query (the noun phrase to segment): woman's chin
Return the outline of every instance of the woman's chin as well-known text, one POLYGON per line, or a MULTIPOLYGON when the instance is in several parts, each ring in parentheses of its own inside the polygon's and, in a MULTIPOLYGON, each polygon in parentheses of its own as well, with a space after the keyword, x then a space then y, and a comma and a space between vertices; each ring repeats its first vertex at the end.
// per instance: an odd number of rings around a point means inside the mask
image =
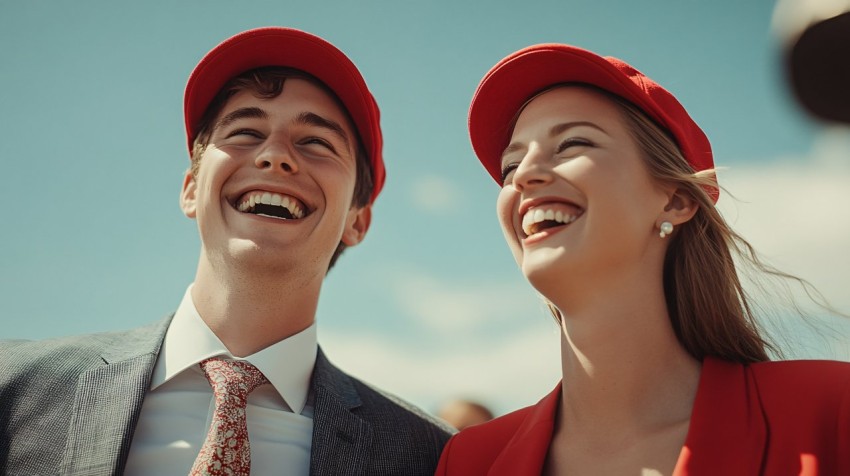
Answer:
POLYGON ((563 258, 563 250, 557 249, 550 249, 548 250, 537 250, 533 253, 528 253, 523 256, 520 265, 521 270, 526 278, 537 290, 545 295, 544 289, 551 289, 553 284, 563 285, 566 280, 565 278, 571 275, 567 264, 563 258))

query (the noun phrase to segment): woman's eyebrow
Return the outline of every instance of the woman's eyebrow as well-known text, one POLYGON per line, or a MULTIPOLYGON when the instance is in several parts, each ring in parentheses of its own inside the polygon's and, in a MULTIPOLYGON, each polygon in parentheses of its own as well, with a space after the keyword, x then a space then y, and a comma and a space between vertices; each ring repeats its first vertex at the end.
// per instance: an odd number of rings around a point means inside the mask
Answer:
POLYGON ((607 131, 606 131, 595 123, 587 121, 572 121, 574 122, 569 122, 557 124, 550 129, 549 133, 550 139, 564 132, 569 129, 582 126, 591 127, 596 129, 608 135, 607 131))
POLYGON ((505 148, 501 155, 502 159, 506 156, 510 154, 519 150, 523 149, 525 147, 519 142, 513 142, 505 148))
MULTIPOLYGON (((559 123, 550 128, 548 137, 553 138, 572 128, 583 126, 594 128, 608 135, 607 131, 596 124, 588 121, 573 121, 571 122, 559 123)), ((505 156, 522 149, 525 146, 520 142, 513 142, 505 148, 501 155, 504 160, 505 156)))

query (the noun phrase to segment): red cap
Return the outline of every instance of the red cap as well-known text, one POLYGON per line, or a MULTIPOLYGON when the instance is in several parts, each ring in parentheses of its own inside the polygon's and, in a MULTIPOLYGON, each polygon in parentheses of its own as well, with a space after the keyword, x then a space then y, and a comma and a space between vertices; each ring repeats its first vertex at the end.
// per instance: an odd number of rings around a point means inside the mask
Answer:
MULTIPOLYGON (((625 62, 612 57, 602 57, 584 49, 562 44, 539 44, 522 49, 501 60, 484 76, 475 93, 469 110, 469 130, 473 148, 482 164, 497 182, 501 184, 501 157, 510 140, 515 115, 530 97, 542 90, 555 84, 573 82, 590 84, 619 96, 631 102, 672 134, 686 159, 696 172, 714 167, 710 143, 703 132, 672 94, 625 62)), ((710 192, 717 201, 717 189, 710 192)))
POLYGON ((250 69, 267 66, 279 66, 295 68, 315 76, 335 93, 347 110, 353 121, 371 163, 374 187, 370 201, 374 201, 385 183, 385 170, 382 158, 382 138, 379 109, 362 76, 350 59, 336 47, 319 37, 296 29, 277 27, 265 27, 246 31, 229 38, 208 52, 194 69, 187 84, 184 97, 184 115, 189 151, 198 132, 199 123, 209 104, 220 89, 228 80, 250 69))

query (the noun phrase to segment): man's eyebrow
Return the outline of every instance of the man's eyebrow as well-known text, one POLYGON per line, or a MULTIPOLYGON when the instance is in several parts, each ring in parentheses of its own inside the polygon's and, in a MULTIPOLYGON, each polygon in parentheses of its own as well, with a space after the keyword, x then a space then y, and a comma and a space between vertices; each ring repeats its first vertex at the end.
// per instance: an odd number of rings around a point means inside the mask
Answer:
POLYGON ((237 120, 246 118, 255 119, 268 119, 268 114, 263 110, 256 107, 247 107, 235 110, 225 115, 215 124, 214 130, 220 128, 225 127, 237 120))
MULTIPOLYGON (((605 130, 593 122, 585 121, 575 121, 571 122, 559 123, 550 128, 548 137, 553 138, 569 129, 576 127, 583 126, 594 128, 606 134, 609 134, 605 130)), ((518 142, 514 142, 507 146, 501 155, 502 159, 507 155, 522 149, 524 147, 522 143, 518 142)))
POLYGON ((300 124, 318 127, 326 129, 337 135, 345 144, 346 148, 350 148, 350 144, 348 135, 340 124, 332 120, 323 117, 317 114, 310 112, 302 112, 296 117, 295 122, 300 124))

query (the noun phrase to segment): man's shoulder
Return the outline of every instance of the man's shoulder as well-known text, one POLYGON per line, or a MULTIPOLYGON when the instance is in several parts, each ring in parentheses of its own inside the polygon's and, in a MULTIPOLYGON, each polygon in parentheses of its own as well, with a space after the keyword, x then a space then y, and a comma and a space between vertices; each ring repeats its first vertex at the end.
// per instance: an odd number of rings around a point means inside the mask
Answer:
POLYGON ((314 371, 313 384, 316 395, 314 441, 323 436, 338 439, 341 434, 349 435, 344 438, 355 438, 367 441, 370 449, 368 461, 363 468, 364 474, 391 474, 432 475, 443 447, 454 431, 451 427, 412 404, 392 394, 360 380, 339 369, 329 362, 320 351, 314 371))
POLYGON ((446 435, 446 440, 455 430, 444 422, 413 404, 392 393, 365 382, 355 377, 349 376, 357 389, 362 401, 362 406, 359 410, 361 414, 372 414, 392 425, 402 421, 411 424, 428 426, 438 433, 446 435))
POLYGON ((341 400, 352 407, 352 411, 361 418, 368 421, 378 428, 385 427, 395 427, 397 432, 400 425, 411 427, 424 427, 444 441, 455 431, 443 421, 436 418, 415 405, 391 393, 365 382, 337 367, 327 359, 320 349, 314 372, 314 385, 327 388, 341 400))
POLYGON ((0 340, 0 359, 3 363, 3 367, 0 371, 0 385, 4 385, 23 378, 47 379, 51 377, 58 378, 65 375, 71 378, 92 365, 99 365, 103 363, 105 354, 119 356, 139 348, 146 350, 156 347, 156 339, 160 340, 167 321, 161 321, 129 330, 105 332, 52 338, 40 340, 0 340), (141 347, 134 346, 139 342, 141 347))
MULTIPOLYGON (((0 341, 0 418, 0 472, 15 474, 58 474, 69 434, 78 435, 82 427, 92 431, 103 431, 113 424, 124 424, 122 418, 130 419, 130 413, 115 410, 127 402, 117 400, 139 390, 131 385, 140 380, 139 375, 147 374, 155 358, 150 353, 156 352, 166 321, 126 331, 90 334, 31 341, 20 340, 0 341), (97 412, 79 404, 83 402, 90 403, 96 397, 104 397, 110 408, 101 408, 97 412), (82 413, 91 416, 92 427, 74 426, 74 422, 82 413), (110 368, 112 363, 118 363, 109 373, 101 370, 110 368), (122 365, 132 361, 135 365, 122 365)), ((86 437, 81 437, 84 441, 78 445, 92 444, 86 437)))

